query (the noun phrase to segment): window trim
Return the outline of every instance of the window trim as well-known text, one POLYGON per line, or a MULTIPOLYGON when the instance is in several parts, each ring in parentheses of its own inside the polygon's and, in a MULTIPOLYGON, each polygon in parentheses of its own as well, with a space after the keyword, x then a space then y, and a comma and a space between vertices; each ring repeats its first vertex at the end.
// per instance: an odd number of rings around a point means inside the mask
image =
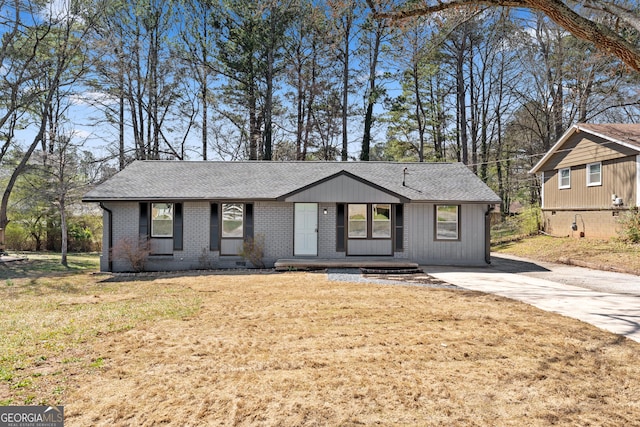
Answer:
POLYGON ((586 183, 587 187, 600 186, 602 185, 602 162, 594 162, 586 165, 586 183), (591 167, 597 165, 599 168, 599 180, 596 182, 591 182, 591 167))
POLYGON ((570 189, 571 187, 571 168, 569 167, 567 168, 562 168, 558 170, 558 189, 570 189), (564 171, 568 171, 568 183, 563 185, 563 179, 562 174, 564 171))
MULTIPOLYGON (((457 204, 446 204, 448 205, 440 204, 436 204, 434 207, 434 240, 439 241, 461 241, 461 205, 457 204), (441 221, 439 221, 438 213, 439 207, 455 207, 457 215, 456 216, 456 238, 448 237, 439 237, 438 230, 438 226, 441 221)), ((442 223, 452 223, 452 221, 447 222, 443 221, 442 223)))
POLYGON ((175 203, 165 202, 152 202, 150 208, 150 237, 156 239, 172 239, 174 236, 174 226, 176 218, 175 203), (156 234, 155 232, 154 221, 157 221, 154 216, 154 205, 168 205, 170 206, 169 210, 171 214, 170 222, 171 220, 170 234, 156 234))

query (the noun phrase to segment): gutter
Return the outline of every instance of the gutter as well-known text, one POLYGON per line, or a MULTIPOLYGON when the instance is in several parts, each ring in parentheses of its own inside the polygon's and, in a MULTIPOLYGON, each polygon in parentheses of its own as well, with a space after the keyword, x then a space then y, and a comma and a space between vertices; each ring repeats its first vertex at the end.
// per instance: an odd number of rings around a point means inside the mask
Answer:
POLYGON ((491 264, 491 218, 490 213, 495 209, 495 205, 488 205, 488 209, 485 213, 485 261, 487 264, 491 264))
POLYGON ((113 221, 112 216, 113 218, 113 212, 105 206, 104 206, 103 202, 98 203, 102 209, 108 213, 108 240, 107 238, 108 244, 108 271, 111 272, 113 271, 112 249, 113 247, 113 234, 112 227, 113 221))

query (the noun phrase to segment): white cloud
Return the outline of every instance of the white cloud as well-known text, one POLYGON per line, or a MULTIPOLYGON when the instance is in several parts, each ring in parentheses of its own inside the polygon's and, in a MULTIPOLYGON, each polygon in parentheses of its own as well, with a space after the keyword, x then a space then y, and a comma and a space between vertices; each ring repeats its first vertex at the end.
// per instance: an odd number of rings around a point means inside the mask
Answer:
POLYGON ((104 92, 94 91, 87 91, 79 94, 71 95, 70 99, 72 104, 78 106, 85 106, 108 105, 118 104, 118 99, 111 95, 104 92))

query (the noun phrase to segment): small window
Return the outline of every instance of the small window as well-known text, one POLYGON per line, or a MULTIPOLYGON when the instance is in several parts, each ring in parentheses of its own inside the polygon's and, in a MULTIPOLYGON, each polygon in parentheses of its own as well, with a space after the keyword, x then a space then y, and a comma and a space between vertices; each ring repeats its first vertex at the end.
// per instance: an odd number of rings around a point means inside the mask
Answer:
POLYGON ((367 238, 367 204, 349 204, 348 207, 348 238, 367 238))
POLYGON ((587 186, 597 186, 602 184, 601 176, 602 174, 602 166, 600 162, 596 163, 592 163, 587 165, 586 173, 587 175, 587 186))
POLYGON ((222 204, 222 238, 243 238, 243 204, 234 203, 232 204, 222 204))
POLYGON ((387 204, 372 204, 372 219, 373 217, 372 236, 374 238, 391 238, 391 205, 387 204))
POLYGON ((173 237, 173 203, 152 203, 151 230, 151 237, 173 237))
POLYGON ((436 208, 436 240, 457 240, 459 237, 459 206, 455 205, 438 205, 436 208))
POLYGON ((570 184, 571 170, 570 168, 564 168, 559 170, 558 179, 559 185, 558 189, 566 189, 570 188, 570 184))

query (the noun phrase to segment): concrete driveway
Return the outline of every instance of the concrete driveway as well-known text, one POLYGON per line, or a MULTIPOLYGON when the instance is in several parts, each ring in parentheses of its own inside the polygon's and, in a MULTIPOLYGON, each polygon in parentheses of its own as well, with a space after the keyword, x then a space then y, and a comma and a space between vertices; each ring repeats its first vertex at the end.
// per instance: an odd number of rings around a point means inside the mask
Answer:
POLYGON ((512 256, 492 254, 492 266, 478 268, 444 267, 424 267, 425 272, 441 280, 466 289, 496 294, 527 303, 542 309, 584 321, 600 328, 640 342, 640 276, 611 272, 558 264, 535 262, 512 256))

